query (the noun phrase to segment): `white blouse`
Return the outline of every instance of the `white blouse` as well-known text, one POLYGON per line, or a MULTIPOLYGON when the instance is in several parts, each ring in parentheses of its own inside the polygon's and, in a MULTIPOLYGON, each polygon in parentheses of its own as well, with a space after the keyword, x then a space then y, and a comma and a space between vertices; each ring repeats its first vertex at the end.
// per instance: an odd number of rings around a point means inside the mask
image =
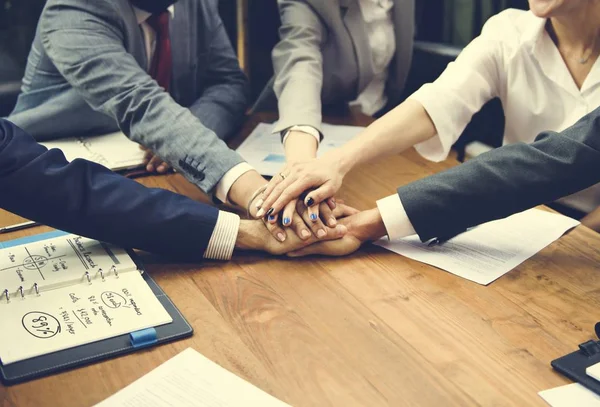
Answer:
MULTIPOLYGON (((576 85, 557 48, 545 29, 546 19, 536 17, 531 12, 509 9, 489 19, 480 36, 471 42, 461 53, 455 62, 450 63, 441 76, 433 83, 424 85, 409 98, 422 104, 434 123, 438 135, 414 147, 421 155, 432 161, 440 161, 446 158, 451 146, 459 137, 473 116, 486 102, 495 97, 501 100, 505 116, 504 144, 519 142, 532 142, 541 131, 561 131, 572 125, 583 116, 600 106, 600 57, 595 63, 580 90, 576 85)), ((600 204, 600 184, 562 200, 564 204, 589 213, 600 204)))

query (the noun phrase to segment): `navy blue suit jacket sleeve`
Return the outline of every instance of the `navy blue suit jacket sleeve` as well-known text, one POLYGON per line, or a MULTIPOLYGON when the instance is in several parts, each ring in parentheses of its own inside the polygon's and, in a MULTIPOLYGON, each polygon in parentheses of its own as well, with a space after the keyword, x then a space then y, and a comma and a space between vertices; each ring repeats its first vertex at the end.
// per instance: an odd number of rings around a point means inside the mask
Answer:
POLYGON ((165 190, 148 188, 113 172, 102 166, 85 160, 78 160, 68 163, 60 149, 48 150, 35 142, 33 138, 7 120, 0 120, 0 207, 23 217, 76 234, 126 247, 140 249, 180 259, 195 260, 202 258, 218 217, 218 209, 165 190))
POLYGON ((549 202, 584 189, 600 182, 600 107, 563 132, 544 132, 531 144, 512 144, 493 150, 454 168, 398 188, 398 195, 415 230, 423 242, 435 237, 448 238, 462 232, 467 228, 489 221, 505 217, 532 207, 549 202))

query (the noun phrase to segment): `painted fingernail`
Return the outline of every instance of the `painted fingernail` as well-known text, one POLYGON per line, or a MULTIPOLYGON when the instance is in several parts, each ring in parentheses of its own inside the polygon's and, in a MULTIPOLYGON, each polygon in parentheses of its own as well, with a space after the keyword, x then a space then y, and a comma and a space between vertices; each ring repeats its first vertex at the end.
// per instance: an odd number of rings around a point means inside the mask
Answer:
POLYGON ((256 203, 256 208, 258 209, 259 207, 260 209, 264 201, 263 199, 259 199, 256 203))
POLYGON ((314 205, 314 200, 311 196, 306 202, 307 206, 309 206, 309 207, 314 205))
POLYGON ((268 218, 269 221, 271 221, 275 220, 275 215, 269 215, 268 218))
POLYGON ((318 217, 316 217, 318 216, 314 213, 310 215, 310 219, 314 221, 316 221, 318 217))
POLYGON ((303 229, 301 232, 301 236, 304 240, 305 239, 311 236, 310 232, 306 229, 303 229))
POLYGON ((325 235, 326 237, 326 233, 325 230, 321 229, 320 228, 317 232, 317 236, 320 238, 324 237, 325 235))
POLYGON ((285 237, 284 233, 280 232, 276 234, 278 235, 277 236, 280 241, 283 242, 285 241, 285 237))
POLYGON ((328 221, 329 226, 334 227, 337 223, 336 219, 332 217, 331 219, 330 217, 329 223, 328 221))
POLYGON ((269 216, 274 212, 274 208, 272 208, 268 210, 266 214, 268 216, 269 216))
POLYGON ((256 216, 259 218, 263 217, 263 216, 265 213, 264 209, 260 208, 257 213, 256 216))
POLYGON ((283 219, 283 223, 284 225, 288 225, 291 221, 290 218, 287 217, 283 219))

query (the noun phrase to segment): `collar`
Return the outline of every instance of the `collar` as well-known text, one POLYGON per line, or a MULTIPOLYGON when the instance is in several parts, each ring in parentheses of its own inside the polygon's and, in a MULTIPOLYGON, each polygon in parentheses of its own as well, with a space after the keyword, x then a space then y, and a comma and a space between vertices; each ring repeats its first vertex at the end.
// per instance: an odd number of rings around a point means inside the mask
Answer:
MULTIPOLYGON (((134 6, 132 6, 136 17, 137 23, 140 24, 144 23, 152 14, 151 13, 144 10, 142 10, 134 6)), ((170 12, 171 19, 173 19, 175 15, 175 6, 174 4, 170 6, 166 9, 170 12)))

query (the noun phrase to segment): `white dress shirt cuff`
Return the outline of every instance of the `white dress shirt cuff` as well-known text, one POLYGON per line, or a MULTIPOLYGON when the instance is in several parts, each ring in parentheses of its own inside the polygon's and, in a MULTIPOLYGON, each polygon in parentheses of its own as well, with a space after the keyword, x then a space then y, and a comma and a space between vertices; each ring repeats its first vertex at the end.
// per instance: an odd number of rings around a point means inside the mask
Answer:
POLYGON ((230 260, 232 256, 237 238, 240 222, 240 217, 235 214, 223 211, 219 211, 218 219, 203 257, 207 259, 224 260, 230 260))
POLYGON ((321 135, 319 131, 315 128, 311 126, 303 125, 296 125, 287 129, 282 132, 282 143, 284 144, 291 131, 300 131, 312 135, 316 139, 317 143, 317 147, 319 146, 321 139, 321 135))
POLYGON ((235 166, 228 171, 221 179, 217 185, 215 189, 215 197, 224 203, 227 202, 228 195, 230 190, 232 186, 237 180, 240 177, 247 172, 255 169, 247 163, 243 162, 235 166))
POLYGON ((377 201, 377 205, 386 229, 389 239, 392 240, 398 239, 415 234, 416 233, 410 221, 398 194, 392 195, 377 201))

